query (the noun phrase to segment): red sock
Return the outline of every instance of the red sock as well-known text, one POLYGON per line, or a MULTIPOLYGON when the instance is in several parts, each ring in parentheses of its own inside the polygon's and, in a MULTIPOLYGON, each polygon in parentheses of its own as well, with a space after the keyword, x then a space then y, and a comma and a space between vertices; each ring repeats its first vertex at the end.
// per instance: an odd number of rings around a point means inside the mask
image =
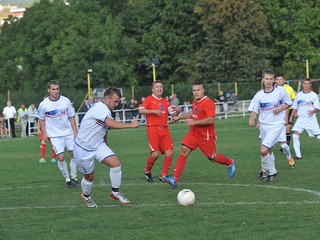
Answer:
POLYGON ((167 176, 172 163, 172 157, 167 157, 167 155, 164 159, 164 161, 162 171, 161 176, 167 176))
POLYGON ((215 158, 214 162, 218 162, 217 163, 229 166, 233 163, 233 160, 226 157, 225 155, 221 154, 217 154, 216 156, 216 160, 215 158))
POLYGON ((52 148, 52 159, 55 159, 56 158, 56 154, 54 150, 54 148, 52 148))
POLYGON ((149 156, 146 167, 145 172, 151 172, 151 170, 156 160, 157 159, 152 158, 152 156, 149 156))
POLYGON ((179 155, 179 156, 176 162, 174 172, 174 176, 177 182, 178 182, 185 167, 187 157, 182 155, 179 155))
POLYGON ((45 159, 46 148, 46 144, 40 144, 40 152, 41 158, 45 159))

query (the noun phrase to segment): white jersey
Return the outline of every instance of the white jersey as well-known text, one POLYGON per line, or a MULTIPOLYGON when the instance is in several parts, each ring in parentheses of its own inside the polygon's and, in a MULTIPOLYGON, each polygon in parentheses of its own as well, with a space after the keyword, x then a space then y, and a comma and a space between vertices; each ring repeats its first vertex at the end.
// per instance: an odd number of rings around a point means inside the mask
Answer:
POLYGON ((104 137, 107 133, 108 127, 105 122, 106 119, 109 118, 113 119, 110 111, 106 105, 102 102, 98 102, 91 108, 88 111, 81 122, 76 139, 75 138, 75 143, 84 149, 88 151, 95 151, 100 144, 104 141, 104 137))
MULTIPOLYGON (((320 110, 319 98, 318 97, 316 93, 312 91, 308 93, 302 91, 297 94, 292 106, 293 109, 297 110, 298 116, 299 117, 309 117, 308 115, 308 111, 313 110, 316 108, 320 110)), ((316 114, 313 114, 313 117, 316 117, 316 114)))
POLYGON ((41 120, 45 120, 45 125, 47 136, 51 138, 58 137, 62 137, 74 134, 69 118, 75 117, 75 112, 69 99, 65 97, 60 95, 57 100, 51 100, 49 96, 41 102, 39 106, 38 111, 37 117, 41 120))
POLYGON ((256 93, 249 106, 248 111, 250 112, 254 112, 259 115, 259 122, 262 124, 285 124, 286 111, 282 111, 278 114, 274 114, 274 110, 281 107, 286 104, 286 105, 291 106, 292 102, 284 88, 280 86, 276 86, 271 92, 265 92, 263 89, 256 93))

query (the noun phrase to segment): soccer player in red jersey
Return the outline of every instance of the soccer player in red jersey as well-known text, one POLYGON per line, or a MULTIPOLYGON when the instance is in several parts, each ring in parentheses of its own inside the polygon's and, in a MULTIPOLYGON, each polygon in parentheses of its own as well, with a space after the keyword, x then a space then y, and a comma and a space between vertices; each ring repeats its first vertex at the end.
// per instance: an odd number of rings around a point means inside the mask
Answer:
POLYGON ((145 170, 145 177, 148 182, 152 182, 153 180, 151 172, 153 166, 160 155, 161 154, 165 154, 163 166, 159 181, 164 182, 164 177, 166 177, 170 168, 172 161, 173 153, 173 143, 168 126, 168 114, 175 116, 179 114, 182 110, 178 106, 174 109, 171 107, 169 101, 163 98, 162 99, 163 90, 163 86, 161 81, 157 80, 152 83, 152 90, 153 94, 145 99, 139 108, 139 114, 146 114, 146 128, 148 139, 149 148, 151 154, 148 159, 145 170))
POLYGON ((175 165, 173 176, 164 178, 166 181, 175 188, 178 186, 178 182, 185 167, 187 157, 188 157, 192 150, 199 148, 202 152, 210 161, 219 163, 220 164, 228 166, 229 176, 231 179, 235 174, 235 161, 222 154, 216 154, 216 136, 214 123, 215 113, 215 104, 211 99, 204 95, 205 90, 202 83, 196 82, 193 86, 193 94, 195 99, 192 104, 192 111, 172 118, 172 122, 175 122, 181 119, 186 119, 185 124, 191 128, 182 140, 181 150, 175 165))

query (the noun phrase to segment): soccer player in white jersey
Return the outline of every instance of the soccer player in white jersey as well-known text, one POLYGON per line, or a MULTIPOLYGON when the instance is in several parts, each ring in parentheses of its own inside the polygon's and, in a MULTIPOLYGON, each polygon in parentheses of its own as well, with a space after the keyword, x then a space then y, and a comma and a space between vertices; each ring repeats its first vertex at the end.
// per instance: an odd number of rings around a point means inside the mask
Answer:
POLYGON ((79 186, 78 181, 76 178, 77 174, 77 169, 73 154, 73 146, 74 138, 77 134, 77 128, 75 120, 75 112, 69 99, 61 95, 60 96, 59 82, 55 80, 48 81, 48 89, 49 97, 45 98, 40 104, 38 110, 38 115, 40 128, 43 132, 43 136, 46 142, 50 138, 58 159, 58 166, 66 182, 68 187, 75 187, 79 186), (64 155, 65 148, 69 151, 71 159, 70 162, 70 175, 69 173, 67 164, 65 160, 65 153, 64 155))
POLYGON ((249 123, 250 127, 255 125, 254 119, 259 115, 260 131, 262 144, 260 149, 261 161, 261 170, 258 176, 258 180, 262 181, 266 180, 271 183, 278 174, 275 165, 275 157, 272 151, 272 147, 277 141, 285 125, 285 117, 286 113, 285 110, 291 106, 292 102, 289 97, 284 88, 279 86, 277 87, 274 86, 275 79, 275 75, 273 71, 269 69, 263 71, 262 76, 262 80, 265 88, 256 93, 249 106, 248 111, 250 112, 249 123))
POLYGON ((123 204, 128 204, 129 200, 122 195, 119 191, 121 183, 122 172, 121 169, 121 164, 115 153, 107 146, 107 132, 109 128, 135 128, 139 126, 138 121, 133 121, 130 123, 124 123, 115 121, 112 117, 111 110, 118 106, 121 95, 120 90, 114 87, 109 87, 104 93, 104 98, 102 102, 98 102, 91 108, 88 111, 85 115, 81 123, 78 134, 75 140, 74 147, 74 153, 76 162, 78 166, 78 170, 84 174, 81 183, 82 192, 81 197, 89 209, 97 207, 90 195, 94 178, 94 159, 110 167, 109 178, 110 176, 112 190, 110 194, 111 200, 118 200, 123 204))
POLYGON ((310 137, 317 137, 320 141, 320 130, 316 115, 320 108, 319 99, 316 93, 312 91, 312 80, 309 78, 305 78, 302 83, 303 90, 297 94, 292 106, 293 109, 290 118, 291 122, 296 115, 296 113, 298 117, 292 130, 293 145, 296 155, 296 159, 301 159, 302 157, 300 147, 300 142, 299 138, 305 129, 310 137))

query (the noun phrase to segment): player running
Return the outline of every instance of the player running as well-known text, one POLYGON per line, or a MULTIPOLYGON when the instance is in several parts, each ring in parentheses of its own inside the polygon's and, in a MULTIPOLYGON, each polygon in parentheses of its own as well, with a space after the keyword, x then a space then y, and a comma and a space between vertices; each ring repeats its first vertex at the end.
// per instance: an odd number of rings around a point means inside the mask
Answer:
POLYGON ((82 193, 81 197, 89 209, 97 207, 97 206, 90 196, 94 178, 94 159, 110 167, 109 177, 110 176, 112 190, 110 194, 111 200, 118 200, 123 204, 128 204, 129 200, 122 195, 119 191, 122 175, 121 164, 115 153, 107 146, 107 132, 109 128, 135 128, 139 126, 138 121, 133 121, 130 123, 126 123, 118 122, 113 119, 111 111, 117 107, 121 96, 120 90, 114 87, 109 87, 104 93, 104 98, 102 102, 98 102, 91 108, 88 111, 85 115, 81 123, 78 134, 75 140, 74 147, 74 153, 79 171, 83 173, 83 178, 81 182, 82 193))
POLYGON ((55 80, 48 81, 48 87, 49 97, 45 98, 40 104, 38 110, 38 117, 41 131, 43 132, 43 137, 47 142, 50 139, 58 159, 58 166, 66 182, 68 187, 78 187, 76 164, 73 157, 73 142, 77 132, 77 128, 75 120, 75 112, 69 99, 61 95, 60 96, 59 82, 55 80), (70 162, 70 175, 69 173, 67 163, 66 163, 64 154, 65 148, 69 151, 71 159, 70 162))
POLYGON ((285 110, 291 106, 292 102, 289 97, 284 88, 280 86, 274 86, 275 79, 275 75, 273 71, 269 69, 263 71, 262 76, 262 80, 265 88, 256 93, 249 106, 248 111, 250 112, 249 125, 254 127, 255 123, 254 120, 258 114, 259 115, 260 131, 262 144, 260 149, 261 159, 261 170, 258 176, 258 180, 262 181, 266 180, 271 183, 278 174, 275 165, 275 157, 272 151, 273 146, 277 141, 285 125, 285 118, 286 114, 285 110))
POLYGON ((159 178, 159 182, 164 182, 164 178, 168 175, 169 170, 172 163, 172 158, 174 153, 173 148, 173 143, 168 126, 168 114, 174 116, 178 115, 182 111, 178 105, 174 110, 171 106, 168 100, 162 98, 163 90, 163 86, 161 81, 157 80, 152 83, 152 90, 153 94, 145 99, 141 105, 139 109, 139 114, 146 114, 146 129, 148 138, 149 148, 151 154, 148 159, 145 170, 145 177, 148 182, 153 182, 151 171, 156 161, 160 155, 160 153, 165 155, 162 171, 159 178))
POLYGON ((296 155, 296 159, 301 159, 302 157, 300 149, 300 142, 299 138, 305 129, 310 137, 317 137, 320 141, 320 130, 316 115, 320 108, 319 99, 316 93, 312 91, 312 80, 309 78, 305 78, 302 83, 303 90, 297 94, 292 106, 293 110, 290 116, 290 120, 293 121, 294 116, 297 114, 298 117, 294 126, 292 129, 293 135, 292 134, 293 140, 293 145, 296 155))
POLYGON ((192 106, 192 111, 172 118, 172 122, 180 121, 180 119, 186 119, 185 124, 191 128, 182 140, 181 150, 175 165, 173 176, 164 178, 173 188, 177 187, 182 173, 185 167, 186 160, 190 153, 200 147, 201 152, 211 161, 227 166, 230 178, 234 177, 235 173, 235 161, 222 154, 217 154, 216 149, 216 137, 214 119, 216 114, 215 109, 215 104, 211 99, 204 95, 205 90, 203 83, 195 82, 192 87, 194 99, 192 106))

